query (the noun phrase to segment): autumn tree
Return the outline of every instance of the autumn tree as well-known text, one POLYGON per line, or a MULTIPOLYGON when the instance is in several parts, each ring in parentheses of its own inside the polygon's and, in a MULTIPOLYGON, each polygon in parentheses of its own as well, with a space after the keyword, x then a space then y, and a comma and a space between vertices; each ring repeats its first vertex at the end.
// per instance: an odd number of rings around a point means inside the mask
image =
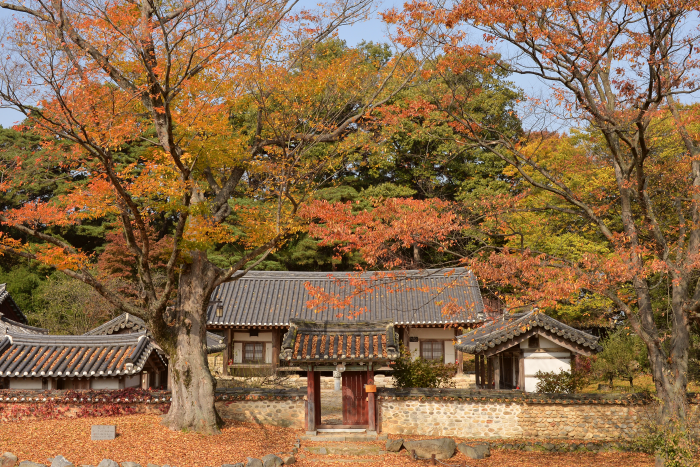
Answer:
POLYGON ((449 2, 413 2, 386 15, 405 38, 427 34, 443 48, 442 70, 452 73, 470 62, 541 80, 550 95, 529 97, 518 110, 529 131, 520 136, 500 129, 471 108, 470 90, 446 79, 446 89, 430 102, 453 121, 464 147, 480 147, 507 163, 518 182, 514 186, 523 202, 518 208, 541 214, 519 224, 513 216, 492 216, 490 223, 507 241, 504 246, 490 245, 466 262, 479 270, 481 279, 510 285, 523 299, 547 306, 585 289, 613 303, 646 346, 660 404, 660 423, 688 419, 686 392, 691 323, 699 319, 698 255, 700 246, 700 171, 696 107, 682 103, 697 89, 697 32, 692 23, 698 18, 697 3, 683 1, 537 2, 514 0, 453 1, 449 2), (539 232, 546 244, 550 219, 565 219, 568 231, 555 234, 560 247, 543 252, 527 246, 525 233, 539 232), (669 313, 672 332, 666 337, 656 320, 653 304, 654 291, 663 283, 669 283, 669 313), (546 129, 558 120, 587 133, 588 137, 578 140, 546 129))
MULTIPOLYGON (((319 12, 293 10, 296 2, 274 1, 200 0, 170 3, 76 0, 14 2, 1 0, 0 8, 15 12, 17 18, 2 38, 5 56, 0 77, 0 100, 22 111, 47 140, 58 139, 72 143, 61 165, 82 176, 82 182, 49 199, 33 199, 0 214, 2 251, 53 266, 70 277, 90 285, 116 307, 145 319, 158 344, 169 354, 172 371, 172 405, 162 423, 172 428, 217 434, 220 420, 213 405, 214 381, 208 371, 205 352, 206 307, 213 288, 225 281, 240 278, 298 228, 295 214, 308 195, 343 163, 344 154, 364 144, 357 129, 374 107, 386 101, 412 77, 413 64, 404 49, 389 60, 376 60, 361 50, 345 47, 325 53, 322 44, 340 27, 368 14, 370 1, 329 3, 319 12), (116 218, 136 271, 137 301, 130 301, 95 274, 93 257, 51 231, 50 226, 69 226, 108 216, 116 218), (211 263, 208 254, 215 245, 238 242, 246 247, 238 261, 223 268, 211 263), (153 243, 154 218, 164 215, 169 225, 170 245, 166 260, 162 263, 162 248, 153 243), (148 144, 134 161, 119 156, 121 147, 140 142, 148 144)), ((0 185, 3 192, 20 190, 21 181, 10 176, 0 185)))

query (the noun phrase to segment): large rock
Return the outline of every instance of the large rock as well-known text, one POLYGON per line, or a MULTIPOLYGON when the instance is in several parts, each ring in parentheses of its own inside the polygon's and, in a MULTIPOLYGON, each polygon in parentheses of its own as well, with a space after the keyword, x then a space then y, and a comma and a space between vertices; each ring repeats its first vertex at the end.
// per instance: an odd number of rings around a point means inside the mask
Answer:
POLYGON ((404 443, 403 439, 388 439, 386 442, 386 451, 389 452, 399 452, 404 443))
POLYGON ((472 459, 483 459, 490 456, 490 449, 488 445, 482 444, 472 446, 464 443, 459 443, 461 444, 457 445, 458 450, 468 457, 472 459))
POLYGON ((110 459, 103 459, 98 465, 97 467, 119 467, 119 464, 116 462, 110 459))
POLYGON ((291 465, 295 463, 296 461, 294 455, 290 454, 282 454, 281 458, 282 458, 284 465, 291 465))
POLYGON ((0 456, 0 467, 14 467, 16 464, 18 459, 14 454, 7 452, 6 452, 0 456))
POLYGON ((256 458, 252 458, 248 457, 247 460, 246 467, 263 467, 263 464, 261 460, 256 458))
POLYGON ((224 464, 220 467, 245 467, 243 463, 237 463, 235 464, 224 464))
POLYGON ((261 459, 263 463, 263 467, 280 467, 284 464, 283 460, 279 457, 273 454, 268 454, 261 459))
POLYGON ((139 464, 134 462, 127 461, 121 463, 121 467, 143 467, 139 464))
POLYGON ((437 459, 450 459, 454 454, 456 448, 456 444, 454 440, 450 438, 440 438, 442 439, 422 440, 407 440, 402 443, 408 452, 415 451, 418 457, 424 459, 430 459, 434 453, 437 459))
POLYGON ((74 467, 74 464, 61 455, 57 456, 51 460, 51 466, 49 467, 74 467))

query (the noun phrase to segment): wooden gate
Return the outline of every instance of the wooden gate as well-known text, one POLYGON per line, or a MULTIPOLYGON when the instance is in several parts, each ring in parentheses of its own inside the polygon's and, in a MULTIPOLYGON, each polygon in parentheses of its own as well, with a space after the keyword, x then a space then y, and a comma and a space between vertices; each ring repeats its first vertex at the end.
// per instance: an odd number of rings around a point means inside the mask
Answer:
POLYGON ((365 385, 368 381, 368 373, 365 371, 347 371, 342 373, 342 403, 343 425, 362 426, 366 426, 369 424, 367 394, 365 390, 365 385))

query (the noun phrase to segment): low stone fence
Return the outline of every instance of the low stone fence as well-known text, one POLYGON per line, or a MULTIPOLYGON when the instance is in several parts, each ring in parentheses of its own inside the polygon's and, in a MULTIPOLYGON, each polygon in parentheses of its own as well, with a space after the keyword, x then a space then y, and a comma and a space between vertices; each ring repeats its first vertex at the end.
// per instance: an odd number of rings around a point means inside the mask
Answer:
MULTIPOLYGON (((72 418, 90 416, 125 415, 140 413, 162 414, 168 411, 170 404, 170 391, 148 391, 137 389, 124 390, 87 390, 83 391, 63 390, 40 391, 24 390, 0 390, 0 421, 13 421, 37 419, 72 418)), ((216 407, 222 417, 228 419, 287 427, 304 428, 306 390, 294 389, 278 390, 242 388, 216 391, 216 407)))
MULTIPOLYGON (((655 408, 651 400, 639 395, 564 395, 532 394, 519 391, 470 391, 450 389, 432 389, 394 390, 377 388, 379 429, 384 433, 406 435, 447 436, 466 438, 584 439, 605 440, 633 439, 645 425, 652 420, 655 408)), ((698 398, 690 394, 693 412, 697 413, 698 398)))
POLYGON ((261 389, 237 388, 217 391, 216 406, 219 413, 223 418, 285 427, 304 428, 306 404, 305 398, 307 389, 261 389))

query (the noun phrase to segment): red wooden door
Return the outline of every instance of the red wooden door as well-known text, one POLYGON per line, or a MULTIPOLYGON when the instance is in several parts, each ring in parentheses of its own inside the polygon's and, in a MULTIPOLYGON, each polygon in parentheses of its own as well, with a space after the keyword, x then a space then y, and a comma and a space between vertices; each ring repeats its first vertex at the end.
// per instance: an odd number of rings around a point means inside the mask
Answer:
POLYGON ((367 394, 365 390, 365 385, 368 381, 368 376, 366 371, 347 371, 342 373, 342 401, 343 425, 368 425, 368 411, 367 394))

